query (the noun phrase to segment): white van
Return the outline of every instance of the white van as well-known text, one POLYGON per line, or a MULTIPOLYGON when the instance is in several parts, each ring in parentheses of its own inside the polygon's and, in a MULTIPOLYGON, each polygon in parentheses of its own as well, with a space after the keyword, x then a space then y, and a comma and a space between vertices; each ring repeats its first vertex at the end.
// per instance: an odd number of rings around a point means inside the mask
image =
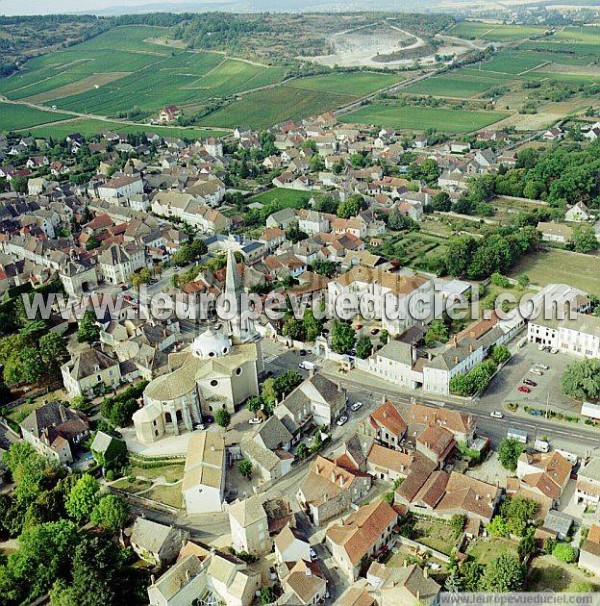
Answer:
POLYGON ((539 451, 537 452, 545 453, 549 452, 550 448, 550 446, 548 442, 544 440, 538 439, 536 439, 534 445, 534 450, 539 451))
POLYGON ((316 368, 316 364, 313 362, 307 361, 303 361, 297 365, 301 369, 309 371, 313 370, 316 368))

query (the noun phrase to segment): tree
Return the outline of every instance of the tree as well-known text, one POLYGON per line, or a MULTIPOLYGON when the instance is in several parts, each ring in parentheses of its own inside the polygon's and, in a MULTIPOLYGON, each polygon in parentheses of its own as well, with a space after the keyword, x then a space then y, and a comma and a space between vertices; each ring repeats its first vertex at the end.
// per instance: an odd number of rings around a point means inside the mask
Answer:
POLYGON ((576 252, 585 253, 599 249, 599 243, 593 226, 589 224, 581 224, 573 228, 573 235, 572 239, 573 247, 576 252))
POLYGON ((70 557, 79 540, 76 525, 66 519, 34 526, 23 532, 19 538, 19 549, 8 556, 6 567, 0 569, 0 595, 6 604, 28 603, 48 591, 56 579, 66 574, 70 567, 70 557))
POLYGON ((293 340, 300 341, 304 341, 306 337, 305 332, 305 325, 303 321, 295 318, 291 316, 285 323, 282 330, 283 335, 288 337, 293 340))
POLYGON ((66 343, 66 339, 61 335, 55 332, 49 332, 42 336, 39 341, 39 351, 43 362, 48 366, 56 370, 69 356, 66 343))
POLYGON ((387 224, 389 228, 398 231, 408 229, 413 229, 419 226, 414 220, 409 217, 402 214, 398 209, 399 208, 394 208, 389 215, 387 224))
POLYGON ((247 479, 251 480, 253 472, 253 466, 250 460, 246 459, 242 459, 238 465, 238 470, 241 475, 247 479))
POLYGON ((480 583, 480 590, 486 592, 501 593, 520 590, 523 583, 525 572, 523 567, 517 558, 513 555, 509 553, 503 553, 487 564, 480 583))
POLYGON ((526 557, 534 553, 536 548, 535 543, 533 529, 529 529, 529 530, 521 539, 518 546, 518 554, 520 559, 522 560, 526 557))
POLYGON ((22 193, 26 193, 28 190, 28 178, 23 175, 14 175, 10 182, 14 192, 22 193))
POLYGON ((308 341, 313 341, 322 333, 324 322, 324 320, 317 320, 314 315, 312 308, 307 308, 304 313, 303 321, 304 325, 305 339, 308 341))
POLYGON ((267 586, 263 586, 260 591, 260 601, 263 606, 267 606, 271 604, 275 601, 275 596, 272 588, 267 586))
POLYGON ((510 359, 511 355, 510 350, 506 347, 502 345, 495 345, 492 349, 490 355, 494 362, 499 365, 504 363, 510 359))
POLYGON ((118 495, 110 494, 101 498, 92 510, 90 518, 93 524, 113 533, 125 527, 129 517, 129 504, 124 498, 118 495))
POLYGON ((356 341, 356 333, 353 327, 349 323, 345 322, 336 321, 331 332, 331 346, 334 352, 341 354, 348 354, 355 347, 356 341))
POLYGON ((296 455, 299 460, 302 461, 306 459, 309 453, 309 451, 306 445, 302 441, 298 446, 296 450, 296 455))
POLYGON ((147 268, 143 268, 138 272, 134 273, 130 276, 130 280, 133 286, 137 288, 144 284, 150 284, 153 278, 151 271, 147 268))
POLYGON ((43 377, 47 369, 43 361, 37 348, 33 347, 25 347, 14 352, 7 361, 4 368, 4 377, 9 384, 35 383, 43 377))
POLYGON ((483 572, 483 568, 477 561, 467 561, 461 566, 462 578, 462 583, 463 591, 468 592, 474 592, 478 591, 483 572))
POLYGON ((86 311, 83 317, 79 322, 77 337, 78 342, 84 342, 91 343, 98 340, 100 333, 100 327, 97 325, 95 315, 90 311, 86 311))
POLYGON ((501 442, 498 452, 498 456, 501 463, 504 468, 510 471, 516 471, 518 460, 524 448, 522 443, 515 439, 511 438, 506 438, 501 442))
POLYGON ((290 223, 285 232, 286 234, 286 238, 293 243, 299 242, 308 238, 308 234, 299 228, 299 223, 295 221, 290 223))
POLYGON ((100 486, 97 480, 92 476, 88 474, 84 474, 76 483, 71 490, 65 502, 65 507, 68 514, 72 519, 79 523, 88 520, 94 508, 98 502, 98 494, 100 486))
POLYGON ((437 211, 446 212, 450 211, 452 207, 452 202, 450 196, 445 192, 441 192, 432 196, 431 205, 432 209, 437 211))
POLYGON ((505 519, 499 515, 495 515, 487 527, 487 531, 493 536, 505 537, 509 536, 509 531, 508 531, 505 519))
POLYGON ((536 501, 520 497, 514 497, 505 500, 501 507, 501 514, 506 521, 507 529, 510 534, 516 535, 522 537, 527 533, 529 522, 534 519, 537 507, 536 501))
POLYGON ((364 203, 363 199, 360 195, 356 194, 351 196, 340 204, 337 210, 338 217, 348 219, 357 216, 362 209, 364 203))
POLYGON ((370 338, 368 336, 364 336, 359 339, 356 346, 357 357, 361 359, 367 359, 371 355, 373 348, 370 338))
POLYGON ((528 287, 530 283, 530 279, 528 275, 524 274, 522 274, 518 277, 517 281, 518 287, 523 290, 528 287))
POLYGON ((385 329, 384 329, 380 332, 379 337, 380 341, 382 345, 386 345, 388 343, 389 337, 389 332, 385 329))
POLYGON ((575 549, 570 545, 566 543, 557 543, 554 547, 552 552, 552 556, 566 563, 573 563, 577 559, 577 555, 575 549))
POLYGON ((591 399, 591 400, 600 398, 600 360, 596 359, 587 359, 580 361, 571 363, 566 368, 562 376, 561 381, 562 389, 565 395, 581 400, 591 399))
POLYGON ((231 420, 231 416, 229 412, 225 408, 221 408, 216 411, 215 416, 215 420, 220 427, 227 428, 229 425, 231 420))
POLYGON ((444 583, 444 587, 447 592, 453 593, 457 593, 461 591, 462 586, 462 582, 458 571, 455 566, 455 568, 451 569, 444 583))
POLYGON ((259 396, 254 396, 247 399, 246 406, 249 411, 253 413, 260 411, 263 405, 263 399, 259 396))

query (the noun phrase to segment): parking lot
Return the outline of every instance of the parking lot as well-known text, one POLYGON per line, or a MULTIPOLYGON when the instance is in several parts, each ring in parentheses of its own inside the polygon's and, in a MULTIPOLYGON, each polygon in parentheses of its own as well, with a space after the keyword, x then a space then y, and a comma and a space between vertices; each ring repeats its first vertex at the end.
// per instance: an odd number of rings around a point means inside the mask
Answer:
POLYGON ((580 403, 563 395, 561 385, 561 377, 567 365, 577 359, 565 354, 552 354, 547 351, 539 351, 537 345, 529 343, 517 350, 510 361, 494 379, 485 394, 481 399, 482 405, 490 404, 489 408, 511 402, 524 406, 539 407, 545 407, 548 400, 549 408, 567 414, 579 413, 580 403), (535 382, 537 386, 529 386, 530 392, 526 393, 519 391, 519 386, 522 386, 525 378, 535 382), (543 375, 536 375, 530 371, 535 365, 540 363, 548 366, 549 370, 543 370, 543 375))

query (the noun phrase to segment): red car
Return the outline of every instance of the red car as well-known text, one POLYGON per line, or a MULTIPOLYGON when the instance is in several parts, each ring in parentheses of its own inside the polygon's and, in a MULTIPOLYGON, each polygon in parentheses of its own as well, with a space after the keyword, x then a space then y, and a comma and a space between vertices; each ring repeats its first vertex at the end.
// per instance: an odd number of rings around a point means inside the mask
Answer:
POLYGON ((532 390, 528 387, 524 385, 520 385, 518 388, 518 391, 524 393, 530 393, 531 391, 532 390))

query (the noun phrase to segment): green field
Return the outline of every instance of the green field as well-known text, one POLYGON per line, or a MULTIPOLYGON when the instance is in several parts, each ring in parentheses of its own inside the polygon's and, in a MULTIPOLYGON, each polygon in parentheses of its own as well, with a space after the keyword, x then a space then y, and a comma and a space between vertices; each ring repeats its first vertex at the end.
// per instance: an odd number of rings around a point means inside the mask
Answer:
POLYGON ((157 112, 162 106, 174 104, 197 107, 210 99, 230 97, 244 91, 279 83, 284 77, 287 68, 265 66, 226 57, 221 53, 195 52, 175 49, 145 41, 152 38, 167 35, 170 30, 156 27, 118 27, 78 45, 30 60, 19 73, 0 81, 0 93, 12 100, 25 99, 66 110, 103 116, 112 116, 138 108, 147 114, 157 112))
POLYGON ((4 131, 17 130, 48 123, 55 122, 69 118, 67 114, 58 113, 58 112, 45 111, 26 106, 9 104, 0 102, 0 132, 4 131))
POLYGON ((341 122, 352 123, 369 124, 406 130, 421 131, 432 128, 440 132, 451 134, 467 133, 481 129, 502 119, 509 115, 501 112, 464 110, 458 109, 372 104, 340 117, 341 122))
POLYGON ((504 42, 528 38, 534 36, 538 36, 543 34, 547 28, 540 26, 502 25, 478 22, 469 22, 465 21, 458 24, 448 32, 454 36, 469 39, 481 39, 489 41, 493 41, 504 42))
POLYGON ((479 77, 474 75, 461 75, 461 71, 451 75, 443 75, 427 79, 410 86, 403 90, 408 93, 437 96, 455 98, 470 98, 475 97, 484 93, 490 89, 502 84, 502 81, 491 77, 482 72, 483 77, 479 77))
POLYGON ((276 202, 280 204, 284 207, 291 206, 314 197, 318 198, 323 196, 315 192, 302 191, 283 188, 274 188, 266 191, 247 199, 248 204, 256 203, 265 204, 276 202))
POLYGON ((78 133, 86 137, 108 131, 126 134, 156 133, 160 136, 195 140, 210 137, 218 137, 227 135, 227 131, 209 129, 203 130, 191 128, 165 127, 161 126, 125 124, 112 121, 79 118, 32 128, 24 128, 20 130, 42 138, 51 137, 58 139, 62 139, 73 133, 78 133))
POLYGON ((560 250, 548 250, 524 256, 510 274, 510 278, 525 274, 529 277, 532 283, 541 286, 553 283, 562 283, 571 285, 596 295, 600 295, 600 257, 588 255, 583 255, 560 250))
POLYGON ((244 94, 243 98, 207 116, 200 121, 203 126, 233 128, 237 126, 242 126, 255 129, 262 129, 287 120, 295 120, 333 110, 340 106, 352 101, 354 97, 320 91, 310 91, 296 88, 292 86, 283 86, 244 94))
POLYGON ((294 80, 290 85, 294 87, 311 90, 318 90, 332 93, 345 94, 360 97, 366 96, 379 90, 393 85, 400 82, 404 79, 402 75, 392 75, 364 72, 354 72, 350 73, 344 73, 321 76, 316 76, 294 80))

